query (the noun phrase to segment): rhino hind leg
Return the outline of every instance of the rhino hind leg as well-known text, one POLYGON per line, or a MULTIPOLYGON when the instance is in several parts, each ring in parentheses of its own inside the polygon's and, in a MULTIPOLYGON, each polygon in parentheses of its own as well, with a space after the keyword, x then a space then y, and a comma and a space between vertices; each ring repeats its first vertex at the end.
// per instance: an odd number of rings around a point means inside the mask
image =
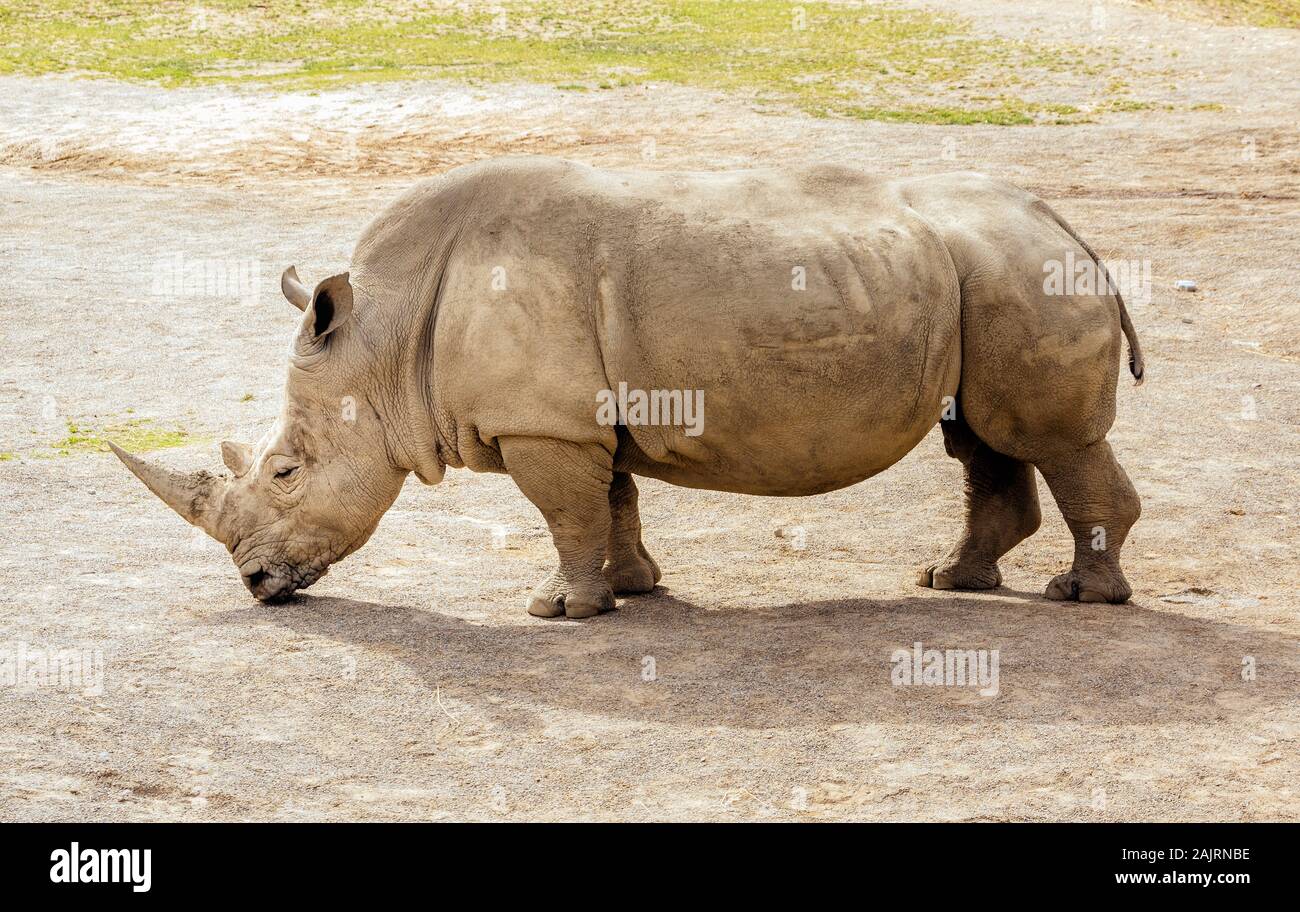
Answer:
POLYGON ((645 593, 651 591, 661 578, 661 572, 657 564, 644 547, 641 536, 642 529, 638 506, 638 490, 632 476, 627 473, 615 472, 609 490, 609 506, 611 517, 605 564, 602 571, 615 594, 645 593))
POLYGON ((1140 501, 1128 477, 1116 460, 1107 440, 1103 439, 1039 465, 1074 538, 1075 551, 1072 569, 1053 578, 1044 593, 1048 599, 1121 603, 1128 600, 1133 592, 1120 567, 1119 554, 1128 532, 1141 514, 1140 501))
POLYGON ((499 440, 504 466, 524 495, 539 509, 548 524, 559 559, 559 568, 529 594, 527 612, 540 617, 586 618, 615 608, 614 594, 602 571, 610 536, 611 518, 609 495, 613 475, 611 456, 601 447, 543 438, 510 437, 499 440))
POLYGON ((1006 553, 1038 529, 1041 518, 1033 466, 991 449, 975 435, 962 419, 942 421, 946 450, 962 462, 964 470, 964 529, 958 542, 942 560, 921 569, 918 584, 937 589, 990 589, 1001 585, 1002 579, 997 561, 1006 553))

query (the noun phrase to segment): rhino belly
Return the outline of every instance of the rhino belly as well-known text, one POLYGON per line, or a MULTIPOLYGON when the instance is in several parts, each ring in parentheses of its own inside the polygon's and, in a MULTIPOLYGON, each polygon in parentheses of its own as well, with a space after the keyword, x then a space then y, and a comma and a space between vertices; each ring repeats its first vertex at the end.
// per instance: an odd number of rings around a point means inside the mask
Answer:
POLYGON ((684 251, 660 250, 652 264, 637 264, 639 293, 621 308, 607 307, 602 349, 610 390, 625 401, 616 465, 625 470, 686 486, 774 496, 814 494, 850 485, 887 468, 908 452, 940 418, 946 396, 955 396, 960 370, 959 288, 950 258, 926 225, 902 219, 883 219, 847 234, 835 231, 779 237, 705 261, 684 251), (635 392, 651 403, 637 413, 635 392), (677 409, 673 393, 692 410, 677 409))

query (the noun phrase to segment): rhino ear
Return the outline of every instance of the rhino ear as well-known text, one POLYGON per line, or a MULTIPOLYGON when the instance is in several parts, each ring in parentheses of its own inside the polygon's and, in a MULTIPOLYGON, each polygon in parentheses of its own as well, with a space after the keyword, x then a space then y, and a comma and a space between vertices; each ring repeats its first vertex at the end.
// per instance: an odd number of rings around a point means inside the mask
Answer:
POLYGON ((295 266, 289 266, 282 275, 281 282, 282 292, 288 301, 301 311, 305 310, 311 300, 311 293, 302 283, 298 276, 295 266))
POLYGON ((349 278, 349 272, 326 278, 317 285, 312 295, 310 305, 306 308, 302 332, 305 338, 312 341, 319 341, 342 325, 350 318, 353 308, 353 291, 349 278))
POLYGON ((222 441, 221 446, 222 459, 227 468, 237 477, 243 476, 252 465, 253 457, 252 448, 247 444, 230 441, 222 441))

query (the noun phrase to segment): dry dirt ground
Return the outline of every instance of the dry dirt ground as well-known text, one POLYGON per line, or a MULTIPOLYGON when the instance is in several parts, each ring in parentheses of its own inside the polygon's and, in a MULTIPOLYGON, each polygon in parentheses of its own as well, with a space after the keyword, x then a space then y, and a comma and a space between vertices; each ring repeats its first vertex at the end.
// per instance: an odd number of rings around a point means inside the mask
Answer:
MULTIPOLYGON (((103 688, 4 686, 0 693, 0 820, 594 819, 1293 820, 1300 818, 1300 621, 1296 606, 1300 380, 1296 263, 1300 252, 1300 33, 1215 27, 1114 4, 1103 42, 1153 58, 1176 109, 1110 114, 1086 126, 951 128, 809 119, 685 89, 650 88, 585 95, 535 87, 380 86, 310 96, 7 79, 0 83, 0 241, 5 313, 0 343, 0 478, 0 660, 26 650, 95 649, 104 662, 103 688), (913 569, 947 549, 960 528, 960 473, 935 432, 893 470, 849 489, 809 499, 744 498, 642 483, 647 544, 666 571, 662 587, 590 622, 541 621, 523 613, 524 593, 551 567, 552 549, 540 517, 506 477, 454 472, 436 489, 411 483, 367 546, 294 602, 272 608, 249 598, 226 554, 161 506, 107 453, 51 454, 69 422, 93 428, 144 418, 202 440, 156 456, 180 468, 215 467, 217 439, 254 438, 273 420, 295 311, 280 298, 275 277, 290 262, 310 281, 340 269, 365 221, 419 175, 496 153, 548 152, 600 164, 708 168, 820 158, 911 174, 969 167, 1015 180, 1052 201, 1105 256, 1151 262, 1151 300, 1131 308, 1148 357, 1148 383, 1121 382, 1112 442, 1143 498, 1145 512, 1124 550, 1134 601, 1113 607, 1046 602, 1038 594, 1070 558, 1068 532, 1044 487, 1044 529, 1003 561, 1006 588, 982 595, 916 589, 913 569), (890 654, 919 640, 928 647, 1000 650, 1000 691, 994 698, 965 687, 892 687, 890 654), (253 262, 258 281, 247 296, 160 292, 158 271, 175 256, 253 262), (1184 277, 1200 283, 1196 294, 1172 290, 1184 277)), ((1068 3, 962 4, 988 32, 1050 35, 1069 28, 1068 3)))

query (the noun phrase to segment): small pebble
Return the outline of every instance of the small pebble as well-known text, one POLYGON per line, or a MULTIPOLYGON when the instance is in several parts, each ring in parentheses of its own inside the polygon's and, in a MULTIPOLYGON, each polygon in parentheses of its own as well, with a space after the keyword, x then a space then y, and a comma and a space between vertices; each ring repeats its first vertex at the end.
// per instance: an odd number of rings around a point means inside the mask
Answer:
POLYGON ((1174 284, 1177 290, 1189 292, 1195 292, 1197 289, 1197 283, 1193 280, 1179 280, 1174 284))

